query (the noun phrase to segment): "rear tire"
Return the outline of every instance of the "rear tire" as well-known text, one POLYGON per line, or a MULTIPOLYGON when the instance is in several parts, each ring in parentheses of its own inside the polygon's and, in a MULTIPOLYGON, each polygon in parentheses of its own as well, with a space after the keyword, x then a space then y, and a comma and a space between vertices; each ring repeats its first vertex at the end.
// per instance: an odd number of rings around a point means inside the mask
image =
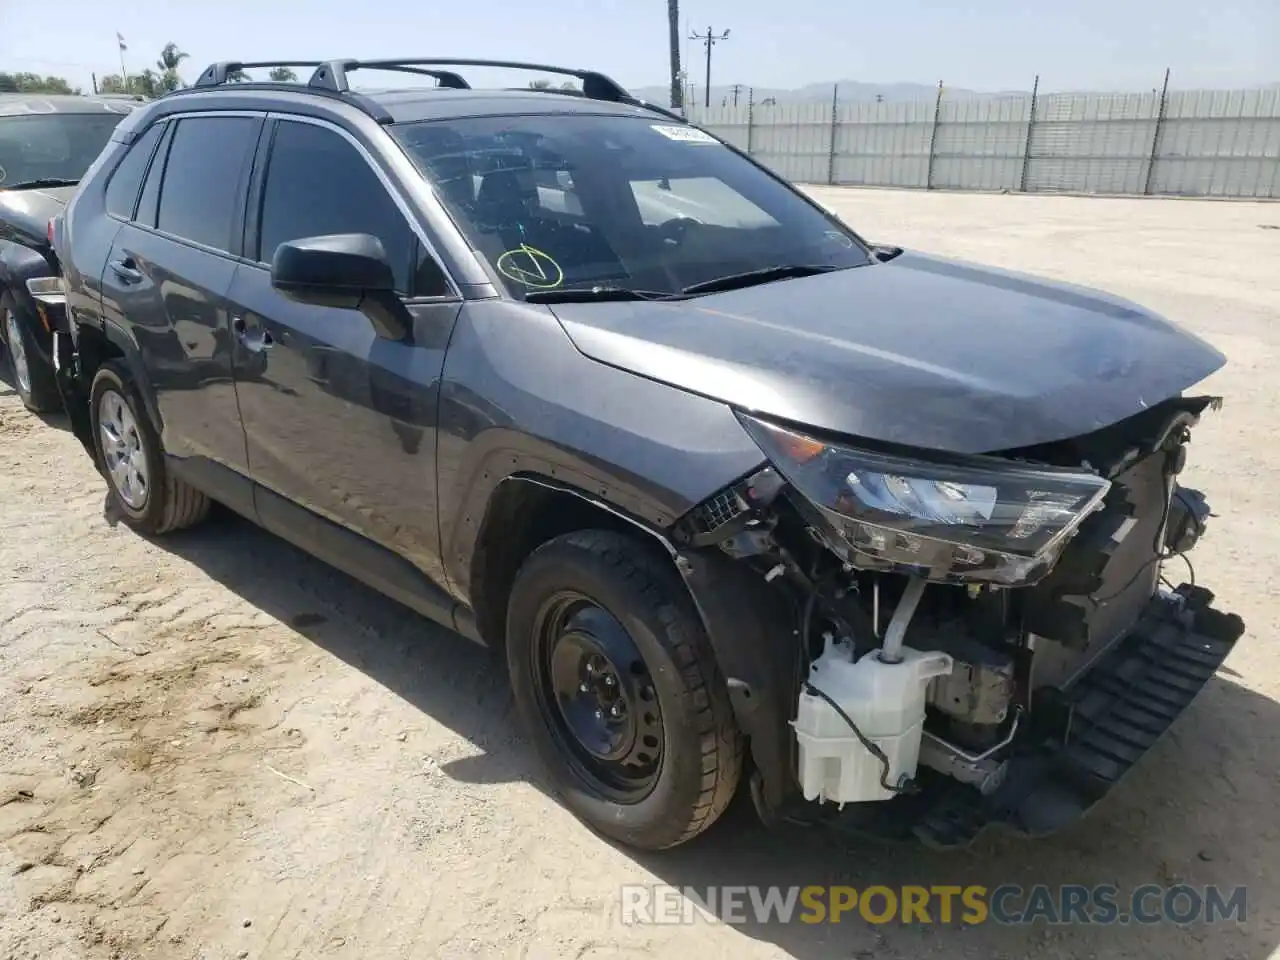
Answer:
POLYGON ((31 326, 33 318, 19 307, 11 292, 0 295, 0 340, 3 340, 14 387, 27 409, 37 413, 54 412, 61 409, 62 403, 52 366, 43 359, 36 345, 31 326))
POLYGON ((567 807, 599 832, 633 847, 654 850, 675 846, 703 832, 722 814, 735 792, 741 773, 742 747, 725 686, 700 619, 683 584, 666 559, 628 537, 607 531, 582 531, 561 536, 536 549, 518 571, 508 603, 507 655, 516 703, 537 750, 567 807))
POLYGON ((103 365, 94 377, 90 393, 90 412, 96 460, 107 483, 113 505, 126 525, 142 534, 159 535, 195 525, 207 516, 211 503, 208 497, 168 472, 161 443, 124 364, 112 361, 103 365))

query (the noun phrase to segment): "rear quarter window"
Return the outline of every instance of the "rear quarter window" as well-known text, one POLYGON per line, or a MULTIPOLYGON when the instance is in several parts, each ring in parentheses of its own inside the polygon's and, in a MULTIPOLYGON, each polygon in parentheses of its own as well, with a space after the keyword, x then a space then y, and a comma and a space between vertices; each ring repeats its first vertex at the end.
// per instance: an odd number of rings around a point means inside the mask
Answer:
POLYGON ((162 122, 153 125, 134 141, 110 177, 106 191, 106 205, 108 212, 115 216, 128 220, 134 217, 139 191, 149 163, 166 125, 162 122))

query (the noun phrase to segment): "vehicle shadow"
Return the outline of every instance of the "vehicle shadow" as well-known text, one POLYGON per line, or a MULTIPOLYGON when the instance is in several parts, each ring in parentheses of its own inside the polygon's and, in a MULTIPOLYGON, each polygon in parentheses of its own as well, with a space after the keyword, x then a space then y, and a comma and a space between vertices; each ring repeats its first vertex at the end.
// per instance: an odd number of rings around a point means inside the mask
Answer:
MULTIPOLYGON (((1055 838, 1033 841, 988 835, 971 849, 947 853, 790 826, 764 829, 742 792, 719 825, 685 846, 659 854, 624 851, 662 883, 692 890, 705 899, 708 887, 846 885, 862 890, 870 886, 957 886, 1116 885, 1122 910, 1129 892, 1145 884, 1247 887, 1247 920, 1188 925, 1010 925, 989 921, 976 927, 942 920, 935 908, 930 924, 870 923, 853 910, 838 923, 756 922, 748 905, 744 922, 719 912, 740 933, 802 960, 931 956, 984 958, 1146 956, 1254 960, 1270 957, 1280 940, 1280 823, 1273 798, 1280 783, 1280 705, 1219 675, 1137 769, 1086 819, 1055 838)), ((221 513, 208 525, 157 541, 157 545, 195 564, 217 581, 478 746, 479 755, 441 766, 443 774, 468 783, 528 782, 546 791, 533 754, 516 727, 503 667, 493 654, 431 623, 238 517, 221 513)))

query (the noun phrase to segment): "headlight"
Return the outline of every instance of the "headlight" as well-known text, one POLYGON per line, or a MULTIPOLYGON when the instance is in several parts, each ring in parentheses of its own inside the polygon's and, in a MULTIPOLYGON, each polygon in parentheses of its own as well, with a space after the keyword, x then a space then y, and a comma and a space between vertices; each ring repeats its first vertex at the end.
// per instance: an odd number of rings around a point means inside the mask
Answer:
POLYGON ((1008 585, 1029 583, 1046 574, 1080 523, 1099 506, 1111 482, 1087 471, 1026 466, 993 458, 975 457, 921 460, 831 444, 789 429, 740 414, 743 425, 777 469, 809 503, 799 505, 838 537, 833 545, 853 565, 875 568, 899 568, 914 575, 951 582, 990 582, 1008 585))

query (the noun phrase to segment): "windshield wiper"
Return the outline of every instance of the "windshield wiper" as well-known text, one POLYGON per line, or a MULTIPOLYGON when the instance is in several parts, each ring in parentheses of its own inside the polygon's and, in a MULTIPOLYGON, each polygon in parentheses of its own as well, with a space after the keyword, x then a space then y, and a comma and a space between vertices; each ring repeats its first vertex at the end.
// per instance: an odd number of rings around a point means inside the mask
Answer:
POLYGON ((40 178, 24 181, 11 184, 0 182, 0 188, 9 189, 73 186, 78 184, 79 180, 60 178, 40 178))
POLYGON ((657 291, 632 289, 613 286, 597 286, 599 287, 534 290, 524 293, 525 302, 540 303, 608 302, 615 301, 653 301, 681 299, 681 294, 657 291))
POLYGON ((682 292, 687 295, 732 290, 784 279, 811 276, 829 272, 842 268, 834 265, 814 264, 794 264, 790 265, 776 265, 724 276, 693 284, 684 288, 682 292))

